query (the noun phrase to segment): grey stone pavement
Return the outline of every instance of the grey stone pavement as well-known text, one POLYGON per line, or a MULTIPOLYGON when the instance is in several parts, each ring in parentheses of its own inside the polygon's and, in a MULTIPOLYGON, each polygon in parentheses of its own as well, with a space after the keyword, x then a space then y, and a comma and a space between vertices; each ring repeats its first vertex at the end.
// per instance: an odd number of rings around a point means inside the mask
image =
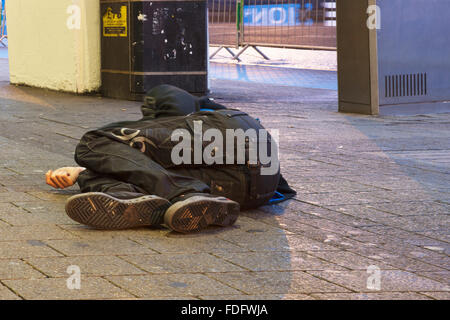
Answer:
POLYGON ((139 119, 139 103, 107 99, 94 96, 79 96, 8 85, 7 59, 0 60, 0 299, 450 299, 450 249, 449 221, 450 205, 450 114, 397 117, 373 117, 337 113, 337 91, 212 79, 213 97, 230 107, 238 108, 260 118, 266 127, 280 130, 281 171, 298 192, 298 196, 289 202, 244 212, 233 228, 213 228, 198 234, 180 235, 163 228, 149 228, 121 231, 99 231, 82 226, 69 219, 64 212, 65 199, 79 191, 76 187, 63 191, 53 190, 44 183, 44 173, 51 168, 74 165, 73 152, 78 139, 89 129, 120 119, 139 119), (81 271, 81 290, 67 289, 67 267, 77 265, 81 271), (380 290, 368 285, 379 274, 368 266, 379 268, 380 290))

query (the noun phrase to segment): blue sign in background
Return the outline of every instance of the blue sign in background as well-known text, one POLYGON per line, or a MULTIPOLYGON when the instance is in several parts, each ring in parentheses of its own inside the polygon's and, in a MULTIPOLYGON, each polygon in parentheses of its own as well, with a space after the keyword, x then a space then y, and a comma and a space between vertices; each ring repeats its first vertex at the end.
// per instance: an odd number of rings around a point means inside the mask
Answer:
MULTIPOLYGON (((5 13, 5 0, 2 0, 2 11, 0 17, 1 15, 0 23, 0 27, 2 24, 1 22, 3 21, 5 13)), ((6 24, 5 26, 4 35, 8 34, 7 33, 6 24)))
MULTIPOLYGON (((301 10, 301 4, 278 4, 274 5, 245 5, 243 11, 243 23, 247 26, 276 26, 309 25, 313 23, 312 19, 308 18, 302 21, 300 14, 301 10)), ((313 11, 313 3, 307 3, 303 6, 305 11, 313 11)))

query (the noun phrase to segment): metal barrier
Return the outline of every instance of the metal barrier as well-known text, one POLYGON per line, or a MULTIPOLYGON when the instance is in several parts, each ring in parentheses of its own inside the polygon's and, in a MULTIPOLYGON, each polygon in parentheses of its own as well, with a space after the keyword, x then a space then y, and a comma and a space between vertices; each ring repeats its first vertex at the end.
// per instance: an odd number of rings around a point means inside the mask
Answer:
MULTIPOLYGON (((240 26, 239 22, 241 19, 239 15, 241 11, 239 7, 241 4, 241 0, 208 0, 209 40, 210 45, 219 47, 209 58, 213 58, 217 53, 223 49, 227 50, 234 59, 236 54, 231 49, 230 47, 239 48, 239 42, 240 34, 239 30, 240 26)), ((237 57, 236 59, 240 61, 237 57)))
POLYGON ((335 20, 335 1, 323 0, 244 0, 243 13, 241 22, 243 29, 241 45, 257 45, 283 47, 324 49, 333 50, 336 48, 336 28, 332 25, 335 20))
POLYGON ((261 46, 331 50, 336 50, 336 0, 209 0, 209 23, 210 45, 220 47, 211 57, 223 48, 227 49, 234 58, 239 60, 239 56, 249 47, 253 47, 266 58, 256 47, 261 46), (232 53, 231 47, 245 47, 237 54, 232 53))
POLYGON ((4 46, 5 47, 7 46, 4 41, 6 39, 7 39, 6 20, 5 1, 6 0, 1 0, 0 3, 0 44, 4 46))
POLYGON ((209 27, 210 43, 211 45, 232 47, 237 47, 239 39, 237 20, 238 22, 237 11, 237 7, 240 2, 239 0, 209 0, 208 6, 209 12, 209 27))

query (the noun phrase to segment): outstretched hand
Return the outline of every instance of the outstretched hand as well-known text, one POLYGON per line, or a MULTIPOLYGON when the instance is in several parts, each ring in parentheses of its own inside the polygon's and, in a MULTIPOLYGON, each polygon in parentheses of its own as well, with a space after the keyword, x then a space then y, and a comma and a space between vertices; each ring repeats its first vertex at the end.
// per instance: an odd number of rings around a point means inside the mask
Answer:
POLYGON ((58 188, 63 189, 67 188, 75 184, 77 180, 80 173, 85 170, 85 168, 77 167, 65 167, 54 170, 56 171, 49 170, 46 174, 46 183, 51 186, 58 189, 58 188))

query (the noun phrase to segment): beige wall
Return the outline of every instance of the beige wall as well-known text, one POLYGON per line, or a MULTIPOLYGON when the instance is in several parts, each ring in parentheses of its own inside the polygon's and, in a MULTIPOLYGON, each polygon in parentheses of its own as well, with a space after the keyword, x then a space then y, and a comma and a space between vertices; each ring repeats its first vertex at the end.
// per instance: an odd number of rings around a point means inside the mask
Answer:
POLYGON ((7 0, 6 5, 8 24, 8 35, 10 70, 10 80, 12 84, 21 84, 57 90, 79 93, 97 91, 100 87, 101 82, 100 67, 100 12, 98 0, 7 0), (70 5, 77 5, 81 10, 81 20, 80 29, 69 29, 67 22, 72 15, 66 11, 70 5))

